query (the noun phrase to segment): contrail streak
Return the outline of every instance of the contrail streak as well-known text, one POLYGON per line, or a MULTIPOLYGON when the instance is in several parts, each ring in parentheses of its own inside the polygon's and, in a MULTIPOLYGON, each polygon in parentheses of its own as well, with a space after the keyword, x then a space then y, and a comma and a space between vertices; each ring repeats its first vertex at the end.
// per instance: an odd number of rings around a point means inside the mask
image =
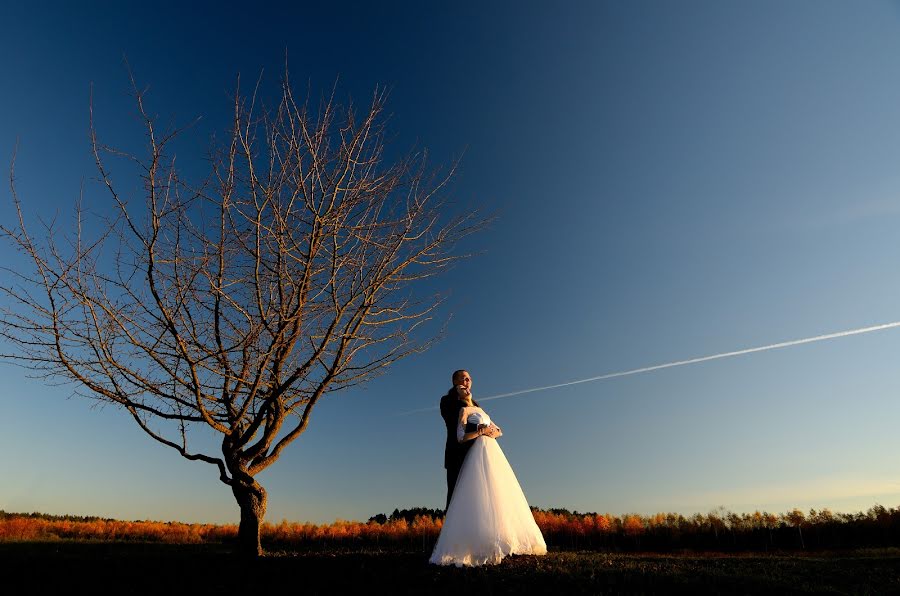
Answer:
MULTIPOLYGON (((639 374, 653 371, 743 355, 758 352, 817 342, 893 328, 900 327, 900 321, 872 326, 772 344, 672 362, 629 370, 605 374, 588 378, 551 385, 537 387, 489 396, 476 400, 483 402, 574 385, 639 374)), ((423 408, 401 413, 408 414, 436 410, 436 407, 423 408)))

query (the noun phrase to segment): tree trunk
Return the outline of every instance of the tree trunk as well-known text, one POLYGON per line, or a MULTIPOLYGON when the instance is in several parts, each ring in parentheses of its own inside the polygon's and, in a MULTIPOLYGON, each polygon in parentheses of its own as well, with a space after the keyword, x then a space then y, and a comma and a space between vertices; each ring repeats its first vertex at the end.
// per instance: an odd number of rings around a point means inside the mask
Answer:
POLYGON ((247 482, 235 482, 232 486, 233 493, 240 508, 241 516, 238 534, 238 543, 237 550, 238 554, 253 557, 258 557, 263 553, 260 542, 260 526, 265 516, 267 504, 267 494, 264 488, 251 477, 247 482))

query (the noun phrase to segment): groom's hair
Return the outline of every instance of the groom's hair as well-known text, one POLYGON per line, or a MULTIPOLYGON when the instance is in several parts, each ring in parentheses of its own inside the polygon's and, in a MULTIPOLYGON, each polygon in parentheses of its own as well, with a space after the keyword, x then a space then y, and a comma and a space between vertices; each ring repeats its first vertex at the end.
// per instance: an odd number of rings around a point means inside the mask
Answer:
POLYGON ((456 384, 457 377, 463 373, 468 371, 465 369, 460 369, 455 371, 454 371, 451 378, 454 385, 456 384))

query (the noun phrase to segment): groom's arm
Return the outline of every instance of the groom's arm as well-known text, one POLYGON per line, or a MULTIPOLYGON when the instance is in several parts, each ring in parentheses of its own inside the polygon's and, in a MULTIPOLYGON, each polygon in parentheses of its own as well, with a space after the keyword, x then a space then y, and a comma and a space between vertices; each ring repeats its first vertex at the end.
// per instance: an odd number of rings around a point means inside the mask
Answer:
POLYGON ((450 428, 452 428, 452 424, 456 421, 458 411, 454 402, 456 400, 451 400, 445 396, 441 398, 440 405, 440 409, 441 415, 444 420, 446 425, 450 428))
POLYGON ((467 424, 465 411, 461 409, 457 427, 457 441, 461 443, 473 440, 480 436, 487 436, 493 438, 497 438, 501 435, 499 427, 493 424, 488 425, 484 424, 479 424, 475 430, 467 431, 471 426, 467 424))

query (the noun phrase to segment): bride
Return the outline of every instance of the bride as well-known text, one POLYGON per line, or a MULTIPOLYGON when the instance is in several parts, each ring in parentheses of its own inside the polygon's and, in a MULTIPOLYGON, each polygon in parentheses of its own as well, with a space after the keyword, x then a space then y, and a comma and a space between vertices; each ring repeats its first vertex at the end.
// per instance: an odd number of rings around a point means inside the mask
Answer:
POLYGON ((470 389, 471 381, 467 378, 468 383, 458 385, 459 400, 465 404, 459 411, 456 437, 459 442, 474 441, 465 456, 449 503, 439 537, 429 562, 440 565, 473 566, 498 563, 506 556, 512 554, 547 554, 546 545, 515 475, 496 440, 502 433, 481 408, 473 404, 470 389))

